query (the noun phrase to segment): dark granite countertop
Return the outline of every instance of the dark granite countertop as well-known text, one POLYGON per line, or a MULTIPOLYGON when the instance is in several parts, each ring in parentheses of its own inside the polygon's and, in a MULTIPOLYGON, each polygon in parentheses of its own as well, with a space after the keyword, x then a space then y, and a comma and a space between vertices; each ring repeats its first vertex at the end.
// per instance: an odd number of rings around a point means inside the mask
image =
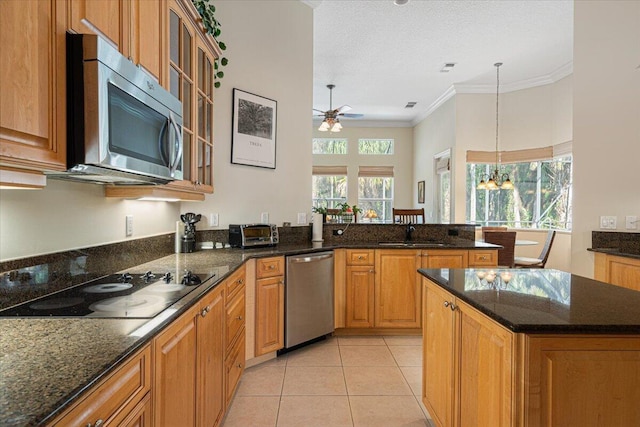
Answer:
POLYGON ((453 295, 477 309, 512 331, 526 333, 579 334, 640 334, 640 292, 627 289, 557 270, 547 269, 419 269, 420 273, 453 295), (495 277, 490 284, 486 279, 492 279, 491 270, 495 277))
MULTIPOLYGON (((50 421, 81 395, 107 375, 125 359, 146 344, 165 326, 193 305, 200 297, 250 258, 289 255, 341 248, 383 248, 376 243, 348 244, 317 244, 309 242, 300 244, 282 244, 274 248, 240 249, 219 249, 205 250, 187 254, 173 254, 126 269, 131 275, 148 271, 171 271, 175 276, 185 270, 216 275, 156 317, 164 319, 144 336, 131 336, 132 332, 150 320, 148 319, 105 319, 69 317, 43 318, 22 318, 0 317, 0 426, 19 426, 42 425, 50 421)), ((442 246, 428 242, 412 247, 416 249, 479 249, 496 248, 496 246, 462 239, 458 239, 442 246)))
POLYGON ((628 252, 622 250, 618 248, 588 248, 587 251, 597 252, 623 257, 638 259, 640 259, 640 253, 628 252))

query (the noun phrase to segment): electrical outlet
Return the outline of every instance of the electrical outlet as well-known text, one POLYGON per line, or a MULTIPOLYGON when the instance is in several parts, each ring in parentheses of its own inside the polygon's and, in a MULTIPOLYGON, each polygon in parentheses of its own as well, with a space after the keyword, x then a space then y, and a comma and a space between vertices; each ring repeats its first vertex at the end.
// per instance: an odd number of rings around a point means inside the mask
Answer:
POLYGON ((601 216, 600 219, 600 228, 603 229, 616 229, 617 227, 617 217, 615 216, 601 216))
POLYGON ((307 217, 306 213, 298 213, 297 216, 297 224, 306 224, 307 222, 307 217))
POLYGON ((628 230, 634 230, 638 228, 638 217, 636 216, 626 216, 625 219, 625 228, 628 230))
POLYGON ((133 235, 133 215, 126 215, 126 236, 128 237, 133 235))
POLYGON ((210 227, 217 227, 219 224, 219 217, 218 213, 210 213, 209 219, 209 223, 210 227))
POLYGON ((262 212, 261 215, 261 223, 266 224, 270 223, 269 222, 269 213, 267 212, 262 212))

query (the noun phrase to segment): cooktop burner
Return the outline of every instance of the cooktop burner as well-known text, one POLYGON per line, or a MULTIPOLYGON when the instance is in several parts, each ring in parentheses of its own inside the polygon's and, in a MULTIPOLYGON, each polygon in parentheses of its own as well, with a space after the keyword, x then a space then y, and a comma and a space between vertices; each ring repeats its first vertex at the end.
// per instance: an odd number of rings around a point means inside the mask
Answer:
POLYGON ((192 291, 201 283, 213 276, 199 275, 188 272, 181 278, 175 278, 171 273, 159 274, 148 272, 142 275, 120 274, 111 275, 30 301, 4 310, 0 310, 0 316, 35 316, 44 317, 51 316, 74 317, 78 316, 120 318, 151 318, 192 291))

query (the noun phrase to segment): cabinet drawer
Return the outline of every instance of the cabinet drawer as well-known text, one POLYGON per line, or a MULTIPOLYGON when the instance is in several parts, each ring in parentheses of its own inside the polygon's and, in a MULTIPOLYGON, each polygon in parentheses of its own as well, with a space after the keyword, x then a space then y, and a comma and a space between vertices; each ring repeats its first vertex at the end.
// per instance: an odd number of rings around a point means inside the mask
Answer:
POLYGON ((469 253, 469 267, 481 266, 479 267, 488 266, 497 266, 497 251, 494 250, 490 251, 484 251, 470 250, 469 253))
POLYGON ((233 348, 229 353, 226 360, 226 397, 227 403, 229 403, 234 393, 239 380, 244 370, 245 364, 245 349, 244 328, 240 334, 240 339, 236 341, 236 343, 233 348))
POLYGON ((86 425, 93 424, 100 420, 106 425, 119 425, 132 411, 150 389, 151 373, 151 348, 148 344, 145 348, 125 363, 98 386, 91 391, 84 399, 54 422, 52 425, 57 426, 86 425))
POLYGON ((256 263, 256 276, 258 279, 284 275, 284 257, 273 257, 269 258, 258 259, 256 263))
POLYGON ((225 280, 227 293, 226 292, 227 301, 226 299, 228 305, 231 302, 235 296, 241 289, 245 285, 246 279, 245 267, 243 266, 225 280))
POLYGON ((374 250, 347 250, 347 265, 374 265, 374 250))
POLYGON ((227 305, 226 314, 226 348, 228 349, 234 341, 239 332, 245 324, 245 301, 244 286, 241 292, 227 305))

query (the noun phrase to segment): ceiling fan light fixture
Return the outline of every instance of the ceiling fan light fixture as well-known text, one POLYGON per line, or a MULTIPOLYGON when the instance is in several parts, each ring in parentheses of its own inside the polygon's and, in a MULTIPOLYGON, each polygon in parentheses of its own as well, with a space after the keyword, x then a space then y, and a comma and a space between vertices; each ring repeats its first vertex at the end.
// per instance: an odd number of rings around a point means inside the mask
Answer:
POLYGON ((342 126, 340 123, 338 119, 336 119, 334 124, 333 125, 330 130, 332 132, 340 132, 341 128, 342 130, 342 126))
POLYGON ((394 0, 394 4, 400 6, 405 5, 407 4, 409 0, 394 0))
POLYGON ((321 124, 319 128, 318 127, 318 131, 326 132, 327 131, 330 129, 330 126, 326 119, 321 124))

